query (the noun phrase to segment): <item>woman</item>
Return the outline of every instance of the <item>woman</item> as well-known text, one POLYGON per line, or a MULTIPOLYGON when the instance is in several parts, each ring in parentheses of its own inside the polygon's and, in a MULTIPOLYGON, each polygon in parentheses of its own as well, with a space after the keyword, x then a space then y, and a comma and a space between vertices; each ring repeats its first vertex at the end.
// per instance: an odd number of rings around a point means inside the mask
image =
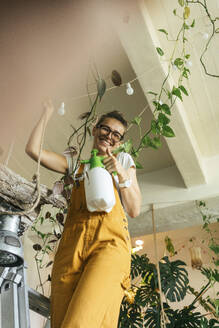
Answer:
MULTIPOLYGON (((140 211, 141 196, 136 177, 136 170, 135 165, 130 155, 126 153, 121 153, 116 157, 111 152, 121 144, 128 124, 119 112, 115 111, 102 115, 92 132, 94 139, 93 148, 98 149, 100 155, 105 155, 104 164, 109 173, 117 172, 114 185, 116 203, 110 213, 100 212, 91 212, 87 211, 84 189, 83 176, 89 165, 81 165, 77 172, 80 181, 78 186, 73 188, 69 207, 61 240, 55 257, 52 274, 51 291, 51 322, 52 328, 117 328, 120 305, 125 291, 130 285, 130 270, 131 250, 130 237, 128 231, 128 225, 124 210, 132 217, 137 217, 140 211)), ((26 146, 26 153, 37 161, 39 153, 41 136, 43 132, 43 127, 48 121, 54 110, 51 101, 44 104, 45 110, 40 120, 33 131, 26 146)), ((68 162, 65 156, 43 149, 41 156, 41 164, 48 169, 64 174, 69 169, 68 162)))

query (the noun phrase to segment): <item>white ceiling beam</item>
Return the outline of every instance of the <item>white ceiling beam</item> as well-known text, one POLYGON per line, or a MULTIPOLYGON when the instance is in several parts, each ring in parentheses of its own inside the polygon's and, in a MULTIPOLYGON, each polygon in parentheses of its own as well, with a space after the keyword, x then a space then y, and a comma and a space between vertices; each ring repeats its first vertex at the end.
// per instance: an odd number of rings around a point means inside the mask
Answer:
MULTIPOLYGON (((133 7, 130 11, 130 16, 128 22, 120 22, 116 27, 123 47, 136 74, 139 78, 139 82, 145 94, 145 96, 149 98, 146 92, 150 90, 159 91, 162 83, 167 73, 167 64, 164 59, 160 60, 160 56, 156 53, 156 47, 159 47, 159 40, 148 12, 143 0, 139 0, 139 8, 133 7)), ((206 182, 206 175, 201 154, 184 109, 183 104, 177 100, 171 118, 171 124, 176 136, 175 138, 166 138, 167 143, 171 153, 180 172, 187 188, 207 183, 206 182)), ((174 83, 171 75, 167 82, 171 90, 174 83)), ((153 109, 152 99, 147 99, 153 109)))

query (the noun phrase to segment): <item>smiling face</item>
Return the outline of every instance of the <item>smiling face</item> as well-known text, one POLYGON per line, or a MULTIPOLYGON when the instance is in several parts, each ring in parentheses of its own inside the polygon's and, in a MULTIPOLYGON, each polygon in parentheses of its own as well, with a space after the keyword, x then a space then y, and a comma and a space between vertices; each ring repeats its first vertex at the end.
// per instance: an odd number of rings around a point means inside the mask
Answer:
POLYGON ((125 132, 125 128, 121 122, 116 119, 112 118, 106 118, 101 122, 100 126, 98 126, 94 127, 93 131, 94 141, 93 148, 99 149, 98 150, 100 155, 105 155, 106 153, 107 148, 111 151, 115 149, 121 144, 120 137, 121 136, 123 136, 125 132))

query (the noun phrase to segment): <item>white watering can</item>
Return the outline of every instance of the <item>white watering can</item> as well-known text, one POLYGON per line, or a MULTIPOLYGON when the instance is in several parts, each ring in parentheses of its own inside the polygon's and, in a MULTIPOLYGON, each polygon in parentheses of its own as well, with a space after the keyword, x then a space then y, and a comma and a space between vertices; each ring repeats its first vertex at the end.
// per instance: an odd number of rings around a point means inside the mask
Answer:
POLYGON ((105 169, 102 162, 105 157, 103 156, 97 156, 98 150, 94 148, 91 152, 91 156, 90 160, 84 160, 80 163, 90 164, 90 168, 85 174, 84 184, 85 188, 85 193, 87 208, 90 212, 99 211, 97 212, 103 211, 109 213, 112 209, 115 204, 115 196, 113 182, 111 174, 105 169))

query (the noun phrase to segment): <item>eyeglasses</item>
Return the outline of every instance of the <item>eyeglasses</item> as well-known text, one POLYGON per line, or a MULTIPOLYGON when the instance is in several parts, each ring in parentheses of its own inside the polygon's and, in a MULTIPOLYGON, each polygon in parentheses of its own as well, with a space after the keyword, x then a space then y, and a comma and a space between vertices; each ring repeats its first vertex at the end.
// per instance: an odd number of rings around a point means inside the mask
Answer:
POLYGON ((105 125, 98 125, 97 128, 99 128, 102 135, 109 136, 110 132, 111 133, 111 137, 113 141, 118 142, 122 140, 124 136, 125 135, 121 135, 118 131, 113 131, 109 126, 105 125))

